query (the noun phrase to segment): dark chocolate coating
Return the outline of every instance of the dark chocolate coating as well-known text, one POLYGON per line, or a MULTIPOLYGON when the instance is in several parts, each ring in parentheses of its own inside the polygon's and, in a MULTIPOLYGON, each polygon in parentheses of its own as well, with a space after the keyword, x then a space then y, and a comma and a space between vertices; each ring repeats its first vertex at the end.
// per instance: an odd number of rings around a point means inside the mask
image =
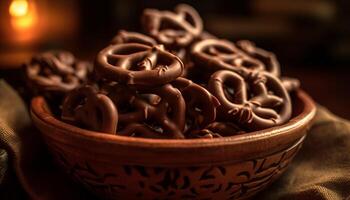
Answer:
POLYGON ((174 55, 164 50, 163 46, 155 46, 151 47, 146 45, 134 43, 127 44, 123 44, 111 45, 99 52, 96 62, 95 70, 99 77, 102 77, 111 81, 115 81, 126 85, 141 86, 155 86, 165 84, 174 80, 182 74, 184 69, 184 65, 180 59, 174 55))
POLYGON ((165 45, 168 48, 177 48, 184 47, 190 44, 194 39, 200 35, 203 29, 203 25, 202 20, 196 10, 190 6, 185 4, 180 4, 175 7, 175 12, 167 11, 161 11, 154 9, 145 9, 143 13, 142 20, 142 24, 146 33, 157 39, 158 42, 165 45))
MULTIPOLYGON (((120 30, 117 35, 112 39, 111 44, 116 44, 131 43, 135 43, 147 45, 152 47, 153 46, 158 45, 157 41, 154 39, 148 36, 141 33, 135 32, 129 32, 124 30, 120 30)), ((179 49, 165 49, 167 50, 178 57, 183 61, 185 59, 186 55, 186 50, 185 48, 181 48, 179 49)))
POLYGON ((281 77, 281 80, 283 85, 286 89, 288 92, 292 92, 298 89, 299 87, 300 89, 300 81, 298 79, 287 77, 281 77))
POLYGON ((174 50, 175 54, 182 60, 185 66, 185 69, 183 75, 182 73, 182 77, 189 78, 195 76, 198 72, 193 61, 193 59, 191 55, 191 50, 192 46, 201 41, 207 39, 212 39, 216 38, 216 37, 209 33, 204 31, 196 38, 195 39, 192 43, 185 47, 177 50, 174 50))
POLYGON ((202 129, 198 130, 194 130, 192 131, 188 134, 188 138, 194 139, 198 138, 197 139, 201 138, 204 139, 221 138, 222 137, 219 133, 211 131, 212 130, 206 129, 202 129))
POLYGON ((101 89, 102 93, 106 94, 114 103, 117 106, 119 115, 119 124, 126 125, 124 124, 135 123, 140 123, 146 120, 147 118, 146 108, 144 107, 138 107, 134 104, 134 100, 135 98, 139 98, 136 90, 127 86, 120 84, 114 82, 114 83, 105 84, 101 89))
POLYGON ((243 130, 238 126, 232 123, 228 122, 213 122, 203 129, 197 130, 192 131, 188 136, 190 138, 214 138, 231 136, 245 133, 245 131, 243 130))
POLYGON ((199 128, 203 128, 214 121, 216 118, 216 109, 220 104, 216 97, 214 96, 203 87, 185 78, 180 77, 171 83, 175 87, 179 89, 186 103, 186 121, 192 121, 192 123, 188 129, 199 128))
POLYGON ((118 114, 117 110, 112 101, 109 97, 103 94, 98 93, 97 90, 90 86, 83 86, 72 91, 68 94, 64 100, 62 107, 62 113, 61 118, 65 121, 77 125, 82 125, 87 128, 92 130, 111 134, 115 134, 118 122, 118 114))
POLYGON ((237 135, 238 134, 242 134, 246 132, 240 127, 233 123, 227 122, 214 122, 210 124, 205 128, 215 133, 219 134, 224 137, 229 136, 237 135))
POLYGON ((274 53, 256 47, 253 42, 242 40, 235 43, 219 39, 203 30, 203 22, 197 11, 188 5, 180 4, 172 11, 162 11, 154 9, 145 9, 142 18, 143 33, 120 30, 112 40, 111 45, 100 51, 95 61, 94 80, 89 78, 92 67, 89 63, 77 61, 68 51, 49 52, 36 56, 26 68, 26 72, 30 85, 42 92, 58 93, 60 97, 58 102, 62 102, 63 95, 68 93, 63 103, 61 117, 66 122, 92 130, 125 136, 164 139, 207 138, 225 137, 268 128, 285 123, 291 117, 292 109, 289 93, 297 89, 300 84, 298 80, 289 78, 280 78, 280 66, 274 53), (88 79, 91 86, 78 87, 88 79))
POLYGON ((74 56, 70 53, 65 51, 48 51, 34 56, 30 63, 25 66, 26 77, 28 82, 36 92, 35 93, 43 94, 46 92, 55 92, 63 94, 77 87, 82 83, 86 82, 89 74, 92 70, 92 66, 90 63, 76 60, 74 56))
POLYGON ((208 85, 210 92, 220 101, 221 105, 218 109, 220 116, 226 121, 231 121, 241 125, 250 130, 258 130, 282 124, 290 118, 292 109, 289 95, 287 91, 283 86, 280 80, 271 74, 266 72, 259 72, 256 76, 243 77, 237 73, 226 70, 220 70, 212 75, 208 85))
POLYGON ((107 86, 103 87, 104 92, 109 96, 118 107, 119 115, 119 121, 120 127, 118 127, 117 134, 141 137, 143 134, 141 130, 146 130, 148 137, 157 138, 176 138, 180 139, 184 138, 183 132, 185 124, 185 113, 186 105, 180 91, 169 84, 154 88, 144 88, 136 90, 123 85, 114 83, 107 86), (162 131, 155 131, 157 126, 162 131))
POLYGON ((256 46, 253 42, 246 40, 241 40, 236 43, 239 48, 247 54, 252 57, 260 61, 264 64, 264 70, 278 77, 280 76, 280 65, 274 53, 265 50, 257 47, 256 46))
POLYGON ((163 134, 157 131, 148 125, 147 124, 137 123, 131 123, 126 126, 126 127, 119 131, 118 130, 118 134, 124 136, 139 137, 148 138, 163 139, 167 138, 170 139, 171 137, 171 135, 167 134, 163 134))
POLYGON ((159 103, 155 104, 152 102, 149 103, 139 98, 135 98, 133 103, 140 108, 144 108, 146 115, 147 120, 151 120, 151 122, 161 126, 162 129, 164 129, 164 134, 170 134, 172 138, 184 139, 183 131, 185 126, 185 111, 186 107, 185 102, 182 96, 180 91, 169 84, 167 84, 160 87, 151 89, 145 89, 140 91, 141 93, 148 94, 154 94, 160 97, 159 103))
POLYGON ((194 61, 197 66, 204 67, 211 72, 214 72, 218 70, 230 70, 236 72, 240 74, 246 74, 250 71, 260 71, 264 69, 264 65, 260 61, 249 56, 238 48, 232 43, 226 40, 212 39, 207 39, 199 42, 195 44, 192 48, 191 52, 193 56, 194 61))
POLYGON ((120 30, 117 35, 112 39, 111 44, 116 44, 131 43, 135 43, 144 44, 150 46, 158 45, 157 44, 157 42, 152 38, 148 36, 141 33, 135 32, 131 32, 123 30, 120 30))
MULTIPOLYGON (((123 30, 120 30, 116 36, 112 39, 111 44, 135 43, 151 46, 153 46, 158 44, 156 40, 144 34, 137 32, 131 32, 123 30)), ((183 62, 185 66, 185 70, 184 71, 183 76, 186 76, 187 74, 188 69, 192 67, 193 65, 192 61, 189 54, 189 50, 191 45, 202 40, 211 38, 215 38, 216 37, 207 32, 202 32, 199 36, 192 41, 192 43, 187 45, 187 46, 179 48, 175 47, 167 47, 166 50, 180 58, 182 62, 183 62)))

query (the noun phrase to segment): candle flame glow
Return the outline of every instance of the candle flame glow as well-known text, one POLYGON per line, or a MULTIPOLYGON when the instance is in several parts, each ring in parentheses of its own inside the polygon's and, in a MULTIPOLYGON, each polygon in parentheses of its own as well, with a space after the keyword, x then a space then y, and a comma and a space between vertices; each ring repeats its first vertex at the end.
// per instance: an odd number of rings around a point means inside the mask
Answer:
POLYGON ((28 12, 29 8, 28 3, 26 0, 13 0, 10 5, 9 10, 10 15, 16 17, 20 17, 25 16, 28 12))
POLYGON ((8 11, 10 15, 10 23, 13 31, 11 36, 14 41, 22 43, 22 44, 34 41, 38 36, 39 25, 38 14, 34 0, 12 0, 9 6, 8 11))
POLYGON ((19 30, 19 31, 28 29, 33 28, 37 21, 37 14, 35 9, 35 5, 33 3, 26 0, 12 0, 12 1, 9 8, 9 12, 11 16, 11 22, 12 26, 15 30, 19 30))

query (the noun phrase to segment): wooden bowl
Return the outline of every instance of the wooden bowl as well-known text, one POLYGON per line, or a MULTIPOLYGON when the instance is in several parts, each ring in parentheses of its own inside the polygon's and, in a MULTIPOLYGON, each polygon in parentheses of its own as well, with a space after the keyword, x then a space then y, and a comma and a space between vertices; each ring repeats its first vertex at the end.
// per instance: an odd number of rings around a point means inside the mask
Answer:
POLYGON ((265 188, 283 173, 300 148, 313 119, 316 111, 315 105, 309 96, 304 92, 300 90, 292 95, 294 116, 287 124, 263 130, 235 136, 211 139, 189 139, 181 140, 136 138, 111 135, 85 130, 65 123, 52 116, 43 97, 37 97, 32 100, 31 107, 31 115, 34 122, 41 132, 43 137, 54 157, 67 173, 77 181, 85 186, 100 197, 108 199, 247 199, 265 188))

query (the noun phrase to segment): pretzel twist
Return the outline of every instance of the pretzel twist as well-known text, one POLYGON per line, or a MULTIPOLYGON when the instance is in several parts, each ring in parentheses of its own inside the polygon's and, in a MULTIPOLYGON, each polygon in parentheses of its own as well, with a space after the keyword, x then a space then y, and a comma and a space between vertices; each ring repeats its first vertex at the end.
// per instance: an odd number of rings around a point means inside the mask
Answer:
POLYGON ((239 48, 247 54, 252 57, 260 61, 264 64, 264 70, 278 77, 280 76, 280 65, 277 59, 275 54, 273 53, 257 47, 256 46, 253 42, 246 40, 241 40, 236 43, 239 48))
POLYGON ((98 76, 127 85, 140 86, 145 86, 145 87, 161 85, 168 83, 180 76, 183 72, 184 66, 181 60, 174 55, 164 50, 163 46, 155 46, 151 47, 146 45, 134 43, 127 44, 123 44, 111 45, 100 52, 97 57, 95 69, 98 76))
POLYGON ((120 30, 117 35, 112 39, 111 43, 114 44, 133 43, 137 43, 146 45, 151 46, 157 45, 157 42, 152 38, 148 36, 141 33, 125 31, 126 30, 120 30))
POLYGON ((179 90, 168 84, 159 87, 138 89, 137 92, 125 86, 118 84, 110 86, 108 94, 116 105, 118 106, 119 114, 119 121, 118 134, 123 135, 140 137, 163 138, 184 138, 183 132, 185 124, 185 109, 186 107, 185 102, 179 90), (145 136, 141 130, 145 130, 145 136), (123 111, 123 107, 127 109, 123 111))
POLYGON ((260 61, 249 56, 238 48, 232 43, 226 40, 210 39, 206 39, 195 44, 192 49, 192 54, 194 58, 194 62, 199 66, 206 67, 210 72, 214 72, 218 70, 230 70, 238 73, 244 75, 252 72, 250 71, 261 71, 264 69, 264 65, 260 61))
POLYGON ((64 100, 62 108, 62 113, 61 118, 65 121, 75 124, 80 124, 90 129, 111 134, 115 134, 118 122, 118 113, 116 108, 110 98, 103 94, 98 93, 93 87, 89 86, 84 86, 74 90, 69 93, 64 100))
POLYGON ((155 38, 161 43, 168 47, 184 47, 191 43, 194 39, 200 35, 203 29, 203 24, 202 20, 199 15, 195 9, 185 4, 181 4, 175 7, 175 12, 165 11, 161 11, 154 9, 146 9, 143 14, 142 19, 142 23, 145 30, 148 34, 155 38))
POLYGON ((89 62, 77 61, 74 56, 70 53, 65 51, 50 51, 38 55, 34 57, 30 63, 26 65, 25 69, 27 80, 28 78, 29 83, 42 92, 49 91, 53 91, 63 93, 67 92, 77 87, 82 83, 86 81, 91 70, 92 66, 89 62))
POLYGON ((260 72, 259 75, 252 79, 242 76, 234 72, 226 70, 220 70, 212 75, 208 85, 210 92, 220 101, 221 105, 219 108, 219 113, 225 121, 233 121, 251 130, 257 130, 267 128, 284 123, 291 117, 291 103, 289 95, 279 79, 269 73, 264 72, 260 72))
POLYGON ((187 129, 194 129, 203 128, 213 122, 216 118, 216 109, 220 104, 216 97, 209 93, 206 89, 199 85, 192 82, 192 81, 185 78, 180 77, 171 83, 171 84, 178 89, 179 89, 186 103, 186 121, 189 122, 187 129))

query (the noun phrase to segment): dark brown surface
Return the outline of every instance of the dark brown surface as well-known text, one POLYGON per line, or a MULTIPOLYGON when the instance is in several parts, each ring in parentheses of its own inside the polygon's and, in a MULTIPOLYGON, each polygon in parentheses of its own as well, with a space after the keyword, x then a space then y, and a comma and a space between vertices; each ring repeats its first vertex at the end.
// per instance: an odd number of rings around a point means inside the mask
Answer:
POLYGON ((350 105, 349 101, 350 97, 350 69, 333 68, 331 65, 328 69, 314 67, 301 69, 299 68, 286 68, 282 75, 287 75, 291 77, 294 77, 299 79, 301 83, 301 87, 310 94, 317 103, 326 107, 333 112, 338 115, 346 119, 350 119, 350 105))

